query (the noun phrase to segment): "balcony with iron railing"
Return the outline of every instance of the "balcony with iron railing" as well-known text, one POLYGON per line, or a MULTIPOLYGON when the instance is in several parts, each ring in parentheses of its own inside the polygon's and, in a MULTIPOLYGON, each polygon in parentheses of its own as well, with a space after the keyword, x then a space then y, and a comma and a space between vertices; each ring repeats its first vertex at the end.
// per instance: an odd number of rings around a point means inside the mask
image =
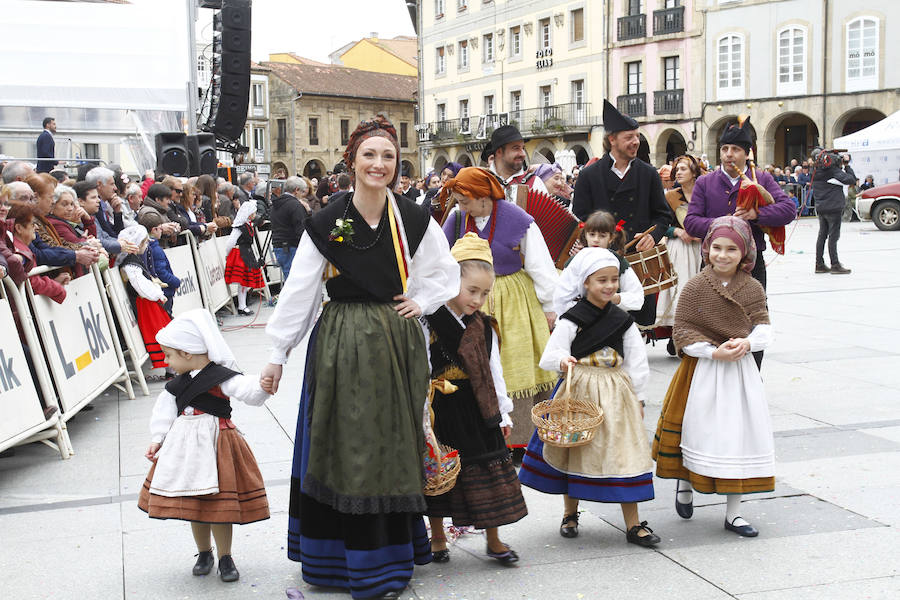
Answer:
POLYGON ((449 145, 455 143, 489 138, 494 129, 502 125, 510 124, 518 128, 524 134, 531 136, 552 136, 564 133, 588 132, 597 121, 591 110, 591 103, 580 102, 517 110, 496 114, 481 115, 438 121, 417 125, 418 139, 422 144, 449 145))
POLYGON ((617 107, 619 111, 633 117, 642 117, 646 116, 646 93, 638 93, 617 96, 617 107))
POLYGON ((684 6, 676 7, 653 11, 653 35, 662 35, 676 33, 684 31, 684 6))
POLYGON ((662 90, 654 92, 654 114, 659 115, 667 115, 683 113, 683 101, 684 89, 674 89, 672 90, 662 90))
POLYGON ((642 38, 646 36, 646 14, 638 14, 629 16, 619 17, 617 23, 618 27, 617 29, 618 33, 617 38, 618 41, 623 41, 642 38))

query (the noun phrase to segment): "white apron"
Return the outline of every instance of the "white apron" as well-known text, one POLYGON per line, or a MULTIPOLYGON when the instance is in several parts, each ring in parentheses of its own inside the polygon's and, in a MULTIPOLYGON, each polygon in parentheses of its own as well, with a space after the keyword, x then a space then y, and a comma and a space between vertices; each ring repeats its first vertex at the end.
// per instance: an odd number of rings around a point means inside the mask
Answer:
POLYGON ((150 493, 166 497, 195 496, 218 493, 217 440, 219 432, 219 418, 209 414, 181 415, 174 422, 166 437, 159 453, 150 488, 150 493))

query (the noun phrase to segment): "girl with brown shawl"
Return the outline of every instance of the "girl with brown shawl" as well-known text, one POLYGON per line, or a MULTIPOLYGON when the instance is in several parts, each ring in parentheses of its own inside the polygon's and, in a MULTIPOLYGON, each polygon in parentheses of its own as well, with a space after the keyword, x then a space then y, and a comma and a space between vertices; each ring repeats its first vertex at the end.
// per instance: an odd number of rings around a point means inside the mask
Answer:
POLYGON ((511 432, 513 403, 507 396, 501 363, 496 320, 480 312, 494 284, 493 258, 488 241, 469 232, 454 244, 450 254, 460 263, 461 281, 459 294, 424 319, 429 343, 432 382, 436 388, 432 404, 435 434, 440 442, 458 450, 462 463, 455 485, 449 492, 425 498, 432 531, 431 545, 435 562, 448 562, 449 554, 443 528, 443 517, 452 517, 454 526, 472 525, 485 530, 488 556, 504 564, 518 562, 518 555, 499 539, 499 526, 516 522, 528 513, 505 439, 511 432), (440 380, 451 382, 455 391, 446 394, 440 380))
POLYGON ((657 462, 657 477, 679 479, 675 510, 683 519, 692 517, 692 487, 702 493, 727 494, 725 529, 746 537, 755 537, 759 532, 739 515, 741 494, 773 491, 774 487, 774 445, 771 425, 761 377, 750 352, 766 349, 772 339, 764 289, 751 275, 757 254, 751 230, 745 219, 724 215, 713 221, 702 247, 705 268, 684 286, 676 315, 673 338, 678 353, 683 359, 668 389, 658 424, 652 452, 657 462))

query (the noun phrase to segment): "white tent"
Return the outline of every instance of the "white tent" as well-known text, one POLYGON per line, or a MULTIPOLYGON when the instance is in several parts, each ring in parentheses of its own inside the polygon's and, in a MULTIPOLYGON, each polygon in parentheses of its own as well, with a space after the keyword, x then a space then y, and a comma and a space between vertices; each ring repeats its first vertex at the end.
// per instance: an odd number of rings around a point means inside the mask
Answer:
POLYGON ((845 149, 851 154, 851 165, 861 183, 867 175, 873 175, 875 186, 897 181, 900 168, 900 110, 861 131, 834 139, 834 148, 845 149))

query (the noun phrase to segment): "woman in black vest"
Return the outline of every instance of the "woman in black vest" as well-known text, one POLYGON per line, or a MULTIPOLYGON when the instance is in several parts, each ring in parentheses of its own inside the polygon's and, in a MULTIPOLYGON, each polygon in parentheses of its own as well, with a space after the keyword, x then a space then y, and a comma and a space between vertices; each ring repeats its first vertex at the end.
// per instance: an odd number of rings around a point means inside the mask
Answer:
POLYGON ((333 201, 308 220, 295 257, 306 268, 294 271, 282 290, 279 302, 266 330, 274 343, 274 353, 260 380, 265 390, 275 393, 289 352, 311 331, 295 443, 289 516, 288 557, 302 563, 303 579, 310 584, 348 589, 354 598, 398 597, 412 576, 413 564, 427 564, 432 558, 422 515, 426 507, 423 492, 423 408, 429 376, 424 337, 416 316, 432 312, 457 293, 460 271, 440 227, 415 203, 391 192, 397 179, 400 151, 394 127, 381 116, 361 123, 353 133, 344 156, 355 177, 355 191, 333 201), (330 299, 318 320, 323 274, 330 299))

